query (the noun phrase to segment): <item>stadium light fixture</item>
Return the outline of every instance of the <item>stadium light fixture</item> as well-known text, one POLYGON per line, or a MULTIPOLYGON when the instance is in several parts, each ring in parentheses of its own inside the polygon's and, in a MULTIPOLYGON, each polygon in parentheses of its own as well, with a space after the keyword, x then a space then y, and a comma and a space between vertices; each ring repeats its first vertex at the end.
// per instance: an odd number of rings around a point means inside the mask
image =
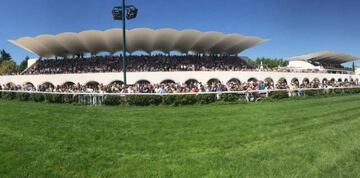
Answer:
POLYGON ((127 85, 127 80, 126 73, 127 69, 126 52, 126 19, 131 20, 129 19, 133 19, 137 17, 138 10, 135 6, 131 5, 127 5, 125 4, 125 0, 122 0, 122 6, 118 6, 114 7, 112 12, 113 18, 114 20, 118 20, 122 21, 123 29, 122 35, 123 37, 123 59, 122 63, 123 69, 124 79, 124 84, 127 85))

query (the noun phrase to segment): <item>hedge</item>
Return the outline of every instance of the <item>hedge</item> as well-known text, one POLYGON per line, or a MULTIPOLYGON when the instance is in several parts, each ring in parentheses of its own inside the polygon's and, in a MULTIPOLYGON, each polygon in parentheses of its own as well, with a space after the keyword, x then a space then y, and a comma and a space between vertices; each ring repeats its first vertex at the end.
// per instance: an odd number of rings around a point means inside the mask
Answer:
POLYGON ((270 91, 269 94, 269 98, 273 99, 278 100, 282 99, 290 97, 289 96, 289 92, 287 91, 270 91))
MULTIPOLYGON (((241 103, 245 102, 245 95, 243 94, 230 93, 214 94, 203 94, 165 95, 128 95, 124 96, 116 95, 105 95, 97 97, 93 97, 90 95, 64 94, 54 94, 32 93, 24 93, 8 92, 2 91, 0 94, 0 99, 12 100, 16 99, 20 101, 47 102, 47 103, 84 104, 102 104, 111 106, 124 105, 138 106, 161 105, 170 105, 174 106, 200 104, 211 104, 219 101, 224 102, 236 102, 241 103)), ((299 91, 301 96, 330 96, 356 94, 360 94, 360 88, 332 88, 334 89, 316 90, 307 90, 299 91)), ((288 91, 269 91, 267 99, 263 94, 262 101, 275 101, 288 98, 290 97, 288 91)))

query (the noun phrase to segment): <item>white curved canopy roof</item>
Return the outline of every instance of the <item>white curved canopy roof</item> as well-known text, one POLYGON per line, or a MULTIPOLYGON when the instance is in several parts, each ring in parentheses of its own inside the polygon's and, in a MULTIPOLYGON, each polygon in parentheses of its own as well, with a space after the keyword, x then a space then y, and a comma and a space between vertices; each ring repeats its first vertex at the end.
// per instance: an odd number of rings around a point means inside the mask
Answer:
MULTIPOLYGON (((256 37, 245 36, 237 34, 229 34, 229 35, 217 32, 202 32, 195 30, 187 30, 179 31, 172 29, 162 29, 156 30, 145 28, 136 28, 138 29, 127 30, 127 52, 144 51, 148 53, 154 51, 160 51, 164 52, 177 51, 184 53, 188 52, 218 54, 237 54, 258 44, 265 42, 266 40, 256 37)), ((103 31, 91 30, 78 33, 63 33, 56 35, 42 35, 35 37, 25 37, 15 40, 9 40, 9 42, 41 57, 65 56, 74 54, 89 53, 95 54, 101 52, 107 52, 114 53, 118 51, 122 51, 122 29, 108 29, 110 30, 103 31)))
POLYGON ((310 61, 314 61, 322 63, 336 64, 340 64, 344 63, 358 60, 359 58, 357 57, 345 54, 333 52, 331 51, 322 51, 324 52, 319 52, 307 54, 305 55, 297 56, 289 58, 290 61, 306 61, 306 62, 310 61))

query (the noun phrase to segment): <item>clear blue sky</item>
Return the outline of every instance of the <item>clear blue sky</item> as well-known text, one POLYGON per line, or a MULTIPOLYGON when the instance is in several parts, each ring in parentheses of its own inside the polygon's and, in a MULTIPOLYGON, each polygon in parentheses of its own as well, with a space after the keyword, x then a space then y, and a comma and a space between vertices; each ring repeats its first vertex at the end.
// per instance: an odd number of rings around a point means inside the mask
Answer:
MULTIPOLYGON (((271 41, 243 52, 241 55, 248 56, 252 58, 264 56, 273 57, 286 57, 324 50, 332 50, 360 56, 360 0, 354 0, 126 0, 130 4, 135 4, 139 9, 138 18, 128 23, 128 28, 148 27, 157 29, 168 27, 181 30, 192 28, 202 31, 218 31, 226 33, 237 33, 271 39, 271 41)), ((120 4, 120 0, 1 0, 0 31, 0 47, 10 52, 14 59, 19 62, 28 54, 31 58, 36 56, 10 44, 7 40, 27 36, 36 36, 42 34, 57 34, 63 32, 78 32, 91 29, 104 30, 120 26, 120 22, 113 21, 111 14, 112 7, 120 4)))

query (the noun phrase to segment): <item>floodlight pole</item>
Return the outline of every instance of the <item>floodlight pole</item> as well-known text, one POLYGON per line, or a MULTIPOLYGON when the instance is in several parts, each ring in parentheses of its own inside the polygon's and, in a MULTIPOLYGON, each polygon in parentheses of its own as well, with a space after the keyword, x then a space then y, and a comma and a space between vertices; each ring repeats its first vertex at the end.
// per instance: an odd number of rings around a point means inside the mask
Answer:
POLYGON ((127 70, 126 51, 126 13, 125 0, 122 0, 122 18, 123 32, 122 37, 123 35, 123 59, 122 63, 123 71, 123 76, 124 84, 126 87, 127 83, 127 78, 126 74, 127 70))

